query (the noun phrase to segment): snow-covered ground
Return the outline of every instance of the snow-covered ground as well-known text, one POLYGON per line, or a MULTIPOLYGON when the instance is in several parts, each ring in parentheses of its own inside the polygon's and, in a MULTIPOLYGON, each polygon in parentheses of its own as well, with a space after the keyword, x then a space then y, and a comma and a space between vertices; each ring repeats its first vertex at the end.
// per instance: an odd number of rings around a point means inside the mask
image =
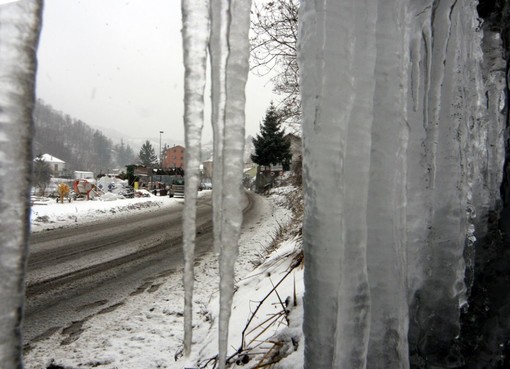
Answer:
MULTIPOLYGON (((183 322, 183 296, 182 273, 158 278, 141 293, 133 296, 123 304, 108 312, 92 316, 82 325, 83 332, 71 339, 64 329, 32 345, 24 357, 26 369, 61 368, 149 369, 154 368, 182 369, 187 368, 213 368, 217 351, 218 283, 219 279, 216 255, 212 254, 195 262, 195 278, 193 346, 192 353, 188 358, 182 356, 183 322)), ((300 241, 298 237, 281 243, 273 241, 280 231, 291 222, 291 212, 286 208, 283 194, 289 188, 282 188, 267 199, 257 198, 259 211, 252 221, 244 224, 236 270, 237 291, 234 298, 230 328, 230 356, 243 347, 235 358, 243 368, 249 368, 260 362, 268 363, 281 356, 287 356, 278 363, 278 368, 302 368, 303 344, 301 334, 303 281, 302 268, 298 252, 300 241), (274 243, 280 246, 273 250, 274 243), (276 292, 271 292, 276 285, 276 292)), ((172 206, 183 199, 152 196, 143 198, 108 201, 77 201, 58 205, 54 200, 44 205, 34 202, 31 219, 33 232, 51 228, 71 226, 103 217, 122 216, 129 213, 149 211, 155 207, 172 206)), ((202 191, 199 196, 208 196, 210 191, 202 191)))
MULTIPOLYGON (((32 197, 31 220, 31 231, 34 232, 59 228, 71 227, 77 225, 91 222, 108 217, 128 216, 131 213, 139 213, 145 211, 149 211, 156 207, 171 206, 183 201, 183 199, 170 198, 166 196, 161 197, 152 195, 149 191, 141 190, 137 191, 145 196, 134 198, 126 198, 110 193, 105 194, 97 198, 93 201, 77 200, 69 203, 67 200, 62 203, 57 203, 55 198, 39 197, 32 197)), ((201 191, 198 196, 207 196, 209 191, 201 191)))

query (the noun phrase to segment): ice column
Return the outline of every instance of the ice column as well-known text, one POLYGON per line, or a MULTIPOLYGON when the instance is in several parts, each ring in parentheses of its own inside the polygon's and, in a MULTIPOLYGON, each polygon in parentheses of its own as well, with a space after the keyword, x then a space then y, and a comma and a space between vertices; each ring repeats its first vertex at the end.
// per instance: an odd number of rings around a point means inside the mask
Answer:
POLYGON ((406 225, 407 148, 409 131, 407 123, 407 90, 402 86, 408 77, 407 73, 408 51, 406 42, 407 28, 406 19, 407 1, 403 0, 377 1, 376 33, 375 88, 373 92, 373 123, 371 133, 371 153, 367 211, 366 215, 368 231, 367 252, 367 263, 371 300, 371 315, 368 358, 367 368, 409 368, 407 332, 408 328, 406 225))
POLYGON ((206 78, 207 47, 209 38, 209 7, 207 1, 183 0, 182 5, 183 27, 183 42, 185 73, 185 93, 184 97, 185 103, 184 115, 185 133, 185 143, 187 148, 185 154, 186 179, 185 184, 185 205, 183 213, 184 282, 185 291, 184 312, 185 331, 184 340, 184 349, 186 356, 190 353, 192 338, 192 306, 194 275, 193 270, 196 228, 196 206, 197 192, 200 179, 199 174, 201 138, 204 116, 204 93, 206 78))
POLYGON ((408 248, 413 257, 409 264, 408 270, 413 279, 409 289, 411 316, 409 331, 410 353, 416 358, 420 357, 435 366, 459 365, 463 362, 455 342, 460 332, 460 307, 466 300, 464 251, 469 231, 468 199, 472 196, 467 161, 473 155, 468 146, 469 115, 476 115, 469 91, 476 90, 475 73, 467 68, 469 61, 476 57, 466 53, 472 44, 480 40, 473 35, 474 3, 452 1, 433 3, 426 7, 412 9, 418 21, 413 24, 411 41, 415 52, 416 74, 412 76, 412 83, 418 85, 414 111, 409 113, 410 139, 413 150, 409 155, 409 191, 410 205, 407 211, 411 220, 408 225, 409 239, 408 248))
POLYGON ((42 5, 39 1, 20 1, 0 6, 0 178, 0 218, 1 223, 0 240, 0 368, 22 368, 22 349, 21 326, 25 293, 24 289, 30 209, 29 204, 30 178, 32 158, 31 141, 33 126, 32 114, 35 98, 36 51, 39 35, 42 5))
POLYGON ((477 30, 476 1, 434 0, 343 1, 307 0, 301 4, 299 54, 303 115, 303 127, 305 216, 303 230, 305 261, 305 368, 397 368, 422 367, 420 362, 436 369, 463 365, 458 342, 460 309, 465 304, 468 291, 465 284, 465 255, 470 255, 477 226, 483 229, 483 222, 475 218, 477 213, 485 214, 495 206, 503 159, 502 141, 503 123, 500 111, 504 105, 503 95, 496 90, 501 84, 501 73, 482 71, 481 33, 477 30))
POLYGON ((213 140, 214 144, 213 151, 213 188, 215 189, 212 194, 213 199, 214 217, 214 247, 216 252, 220 251, 221 240, 220 240, 222 217, 222 204, 223 150, 223 139, 225 120, 226 90, 226 67, 228 52, 229 6, 229 2, 224 0, 211 0, 210 8, 211 26, 211 33, 209 45, 211 68, 211 121, 213 129, 213 140))
POLYGON ((300 60, 303 119, 305 220, 303 226, 305 257, 305 368, 323 369, 340 368, 365 368, 370 326, 371 303, 366 261, 367 233, 367 218, 366 213, 369 183, 371 130, 373 119, 375 79, 377 1, 360 2, 353 1, 306 1, 301 4, 300 60))
POLYGON ((238 243, 242 221, 242 185, 243 159, 245 136, 245 89, 249 68, 249 45, 248 36, 250 21, 251 0, 231 0, 228 17, 224 22, 230 20, 228 38, 228 46, 229 50, 226 73, 226 100, 222 155, 222 182, 220 187, 222 192, 221 222, 220 287, 219 355, 219 368, 223 369, 225 365, 225 360, 228 347, 228 325, 231 312, 231 306, 234 289, 234 263, 238 255, 238 243))

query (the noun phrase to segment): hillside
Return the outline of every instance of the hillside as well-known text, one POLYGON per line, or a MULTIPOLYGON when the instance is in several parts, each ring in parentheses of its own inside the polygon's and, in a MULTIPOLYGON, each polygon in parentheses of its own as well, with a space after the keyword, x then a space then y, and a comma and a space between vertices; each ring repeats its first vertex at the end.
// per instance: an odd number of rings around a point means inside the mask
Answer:
POLYGON ((55 109, 50 105, 39 99, 36 103, 34 111, 34 133, 33 152, 34 156, 44 153, 48 153, 63 160, 67 163, 67 169, 69 173, 75 170, 87 170, 96 173, 106 173, 115 168, 123 168, 128 164, 133 163, 136 157, 135 151, 123 142, 115 143, 103 134, 100 130, 91 128, 87 123, 55 109))

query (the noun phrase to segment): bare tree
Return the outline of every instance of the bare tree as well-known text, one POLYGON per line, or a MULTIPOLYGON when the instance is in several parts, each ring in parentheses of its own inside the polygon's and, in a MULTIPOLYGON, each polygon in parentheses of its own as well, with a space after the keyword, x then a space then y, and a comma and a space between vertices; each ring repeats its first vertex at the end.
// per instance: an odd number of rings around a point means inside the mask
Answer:
POLYGON ((252 64, 251 69, 260 75, 273 74, 272 81, 274 85, 273 91, 283 97, 278 109, 279 114, 286 122, 295 122, 299 120, 300 114, 300 102, 299 73, 297 59, 297 43, 298 21, 299 0, 260 0, 254 3, 252 14, 251 27, 252 32, 250 37, 252 64))

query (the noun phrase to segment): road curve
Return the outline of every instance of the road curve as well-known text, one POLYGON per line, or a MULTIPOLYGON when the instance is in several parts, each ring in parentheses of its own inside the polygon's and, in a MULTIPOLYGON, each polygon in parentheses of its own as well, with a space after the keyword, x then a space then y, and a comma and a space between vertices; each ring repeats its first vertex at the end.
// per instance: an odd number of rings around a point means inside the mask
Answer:
MULTIPOLYGON (((117 306, 136 292, 151 280, 162 275, 174 273, 182 268, 182 222, 181 215, 183 206, 181 202, 179 206, 155 210, 131 217, 113 218, 108 221, 65 229, 48 231, 32 235, 30 241, 30 254, 27 273, 24 330, 25 347, 29 347, 30 343, 44 338, 57 330, 83 320, 106 309, 117 306)), ((197 228, 196 253, 198 257, 212 250, 212 207, 210 198, 200 198, 197 207, 197 228)), ((251 193, 247 193, 247 203, 245 209, 245 216, 249 217, 253 202, 251 193)))

